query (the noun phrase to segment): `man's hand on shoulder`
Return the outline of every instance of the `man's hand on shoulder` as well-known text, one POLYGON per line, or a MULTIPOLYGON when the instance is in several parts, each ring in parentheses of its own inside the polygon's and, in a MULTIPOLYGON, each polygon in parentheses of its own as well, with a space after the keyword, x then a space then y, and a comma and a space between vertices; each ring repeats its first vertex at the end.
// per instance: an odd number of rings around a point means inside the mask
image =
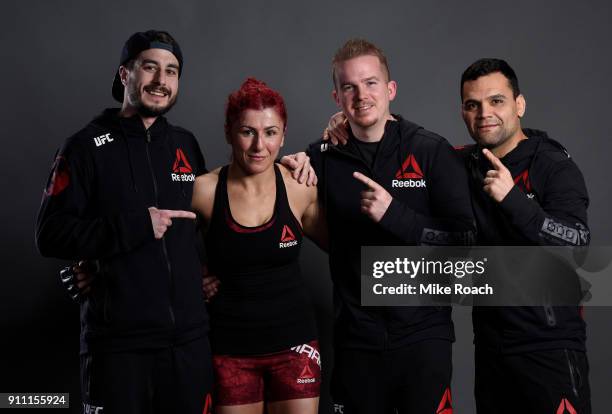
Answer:
POLYGON ((305 152, 301 152, 293 154, 287 155, 281 158, 280 163, 291 171, 292 177, 300 183, 306 183, 307 186, 313 186, 317 184, 318 180, 315 172, 310 163, 310 159, 305 152))
POLYGON ((328 139, 334 145, 340 144, 345 145, 348 141, 349 136, 348 131, 348 120, 342 112, 338 112, 331 116, 327 126, 323 132, 323 140, 327 141, 328 139))

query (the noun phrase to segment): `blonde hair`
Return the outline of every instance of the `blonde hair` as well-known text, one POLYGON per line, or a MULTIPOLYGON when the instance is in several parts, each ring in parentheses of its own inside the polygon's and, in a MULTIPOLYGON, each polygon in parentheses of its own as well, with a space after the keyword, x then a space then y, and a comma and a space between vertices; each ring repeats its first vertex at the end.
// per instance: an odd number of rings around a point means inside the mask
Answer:
POLYGON ((385 55, 382 50, 372 43, 364 39, 350 39, 340 48, 335 53, 332 63, 332 79, 335 87, 336 85, 336 68, 339 63, 361 56, 369 55, 372 56, 376 56, 379 60, 384 69, 388 82, 390 79, 390 73, 386 56, 385 55))

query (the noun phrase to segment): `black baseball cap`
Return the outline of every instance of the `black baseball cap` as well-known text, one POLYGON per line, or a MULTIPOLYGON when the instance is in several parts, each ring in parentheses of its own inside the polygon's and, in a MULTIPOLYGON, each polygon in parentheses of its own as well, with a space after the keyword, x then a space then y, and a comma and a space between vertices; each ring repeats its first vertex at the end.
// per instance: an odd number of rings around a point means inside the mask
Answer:
MULTIPOLYGON (((179 78, 182 71, 183 65, 183 59, 181 50, 178 44, 167 31, 149 30, 147 31, 134 33, 126 42, 123 47, 120 59, 119 66, 125 65, 129 61, 137 57, 143 51, 156 48, 167 50, 174 54, 179 63, 179 78), (167 40, 161 42, 160 37, 167 40)), ((122 104, 124 96, 124 87, 121 81, 118 67, 114 80, 112 88, 112 97, 122 104)))

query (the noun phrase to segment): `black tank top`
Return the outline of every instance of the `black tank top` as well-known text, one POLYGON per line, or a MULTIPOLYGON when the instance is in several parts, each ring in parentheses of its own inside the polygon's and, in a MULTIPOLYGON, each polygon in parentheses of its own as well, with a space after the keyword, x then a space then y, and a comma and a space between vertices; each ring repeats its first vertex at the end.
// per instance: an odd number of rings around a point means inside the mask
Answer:
POLYGON ((216 189, 213 212, 205 239, 210 271, 222 281, 218 293, 211 301, 209 307, 211 326, 210 337, 213 353, 241 355, 263 354, 281 351, 315 339, 316 333, 311 302, 303 282, 298 261, 303 236, 301 227, 290 208, 282 175, 275 164, 276 196, 273 215, 269 221, 257 227, 245 227, 235 221, 230 210, 227 186, 228 166, 221 168, 216 189))

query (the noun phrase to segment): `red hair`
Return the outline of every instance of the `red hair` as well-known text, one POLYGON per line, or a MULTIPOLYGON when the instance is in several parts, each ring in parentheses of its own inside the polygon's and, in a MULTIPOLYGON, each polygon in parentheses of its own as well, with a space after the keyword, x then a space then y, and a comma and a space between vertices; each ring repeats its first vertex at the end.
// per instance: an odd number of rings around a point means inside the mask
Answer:
POLYGON ((226 134, 228 134, 233 124, 239 117, 242 112, 248 109, 261 110, 268 108, 273 108, 282 119, 285 129, 287 125, 287 114, 285 104, 281 95, 276 91, 268 87, 265 83, 249 76, 237 91, 232 92, 228 97, 226 106, 225 127, 226 134))

